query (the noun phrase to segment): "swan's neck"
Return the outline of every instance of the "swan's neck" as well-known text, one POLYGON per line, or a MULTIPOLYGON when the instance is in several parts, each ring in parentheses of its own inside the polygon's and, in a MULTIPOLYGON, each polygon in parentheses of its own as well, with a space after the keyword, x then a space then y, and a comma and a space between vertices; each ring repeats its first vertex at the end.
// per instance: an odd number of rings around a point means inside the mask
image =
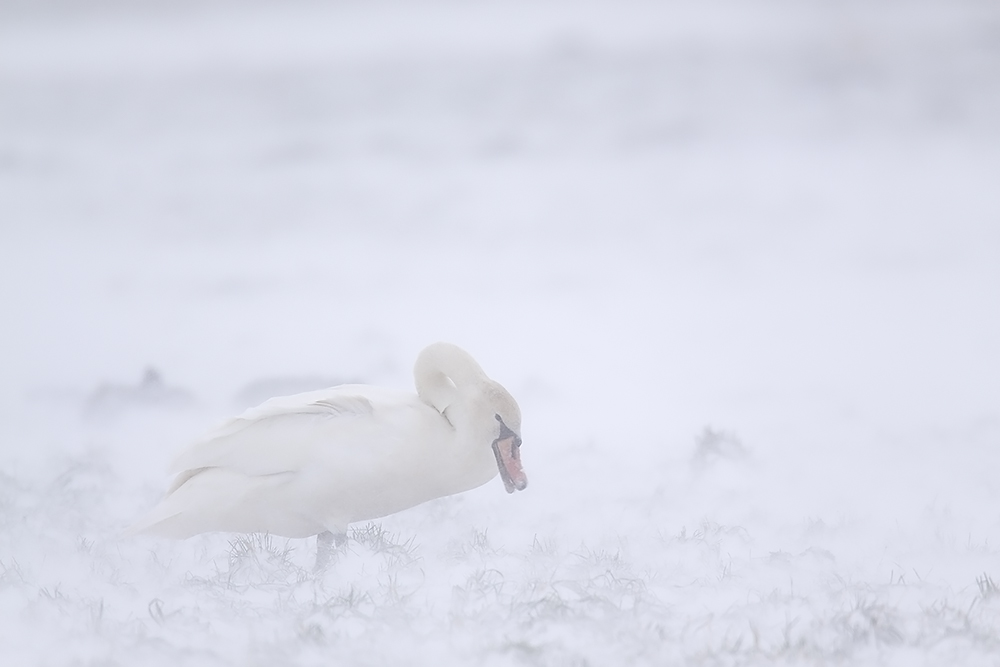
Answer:
POLYGON ((493 451, 489 446, 491 429, 495 427, 492 409, 484 399, 491 382, 474 359, 458 347, 442 342, 427 347, 418 357, 414 369, 415 381, 418 394, 423 401, 436 409, 451 426, 451 437, 440 440, 440 456, 434 457, 436 474, 443 494, 455 493, 477 487, 497 475, 497 462, 493 451))
POLYGON ((483 371, 472 357, 456 346, 445 343, 436 343, 423 350, 418 357, 414 369, 415 384, 419 397, 447 417, 446 410, 457 402, 461 396, 474 386, 483 382, 487 379, 483 371))

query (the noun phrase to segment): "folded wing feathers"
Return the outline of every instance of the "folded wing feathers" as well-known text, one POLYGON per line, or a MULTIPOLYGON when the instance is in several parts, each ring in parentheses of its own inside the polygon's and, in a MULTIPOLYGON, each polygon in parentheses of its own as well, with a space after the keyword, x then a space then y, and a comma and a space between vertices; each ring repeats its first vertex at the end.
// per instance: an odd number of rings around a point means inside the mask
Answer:
POLYGON ((331 396, 328 390, 295 396, 274 398, 227 422, 210 434, 208 438, 196 443, 178 455, 170 469, 182 474, 174 484, 174 489, 195 474, 185 472, 220 466, 232 467, 248 474, 263 475, 287 471, 289 465, 294 465, 292 452, 266 445, 268 430, 280 424, 285 434, 292 433, 298 426, 314 433, 315 420, 332 420, 369 415, 375 410, 372 403, 367 397, 347 394, 331 396), (257 456, 245 456, 244 449, 261 446, 257 456))
POLYGON ((339 396, 334 398, 319 400, 309 405, 307 413, 323 414, 329 416, 361 416, 373 413, 373 404, 369 399, 361 396, 339 396))

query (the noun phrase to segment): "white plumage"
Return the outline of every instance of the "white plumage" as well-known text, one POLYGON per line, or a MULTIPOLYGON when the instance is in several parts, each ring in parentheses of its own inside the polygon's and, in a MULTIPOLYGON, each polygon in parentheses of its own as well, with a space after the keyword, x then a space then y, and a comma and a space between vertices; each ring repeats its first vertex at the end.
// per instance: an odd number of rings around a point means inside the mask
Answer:
POLYGON ((349 523, 379 518, 429 500, 479 487, 500 472, 508 492, 524 489, 527 481, 520 464, 520 410, 505 388, 488 378, 472 357, 453 344, 435 343, 421 352, 414 367, 417 394, 364 385, 348 385, 269 400, 224 424, 178 455, 172 467, 177 475, 164 500, 130 529, 179 539, 209 531, 262 532, 289 537, 345 533, 349 523))

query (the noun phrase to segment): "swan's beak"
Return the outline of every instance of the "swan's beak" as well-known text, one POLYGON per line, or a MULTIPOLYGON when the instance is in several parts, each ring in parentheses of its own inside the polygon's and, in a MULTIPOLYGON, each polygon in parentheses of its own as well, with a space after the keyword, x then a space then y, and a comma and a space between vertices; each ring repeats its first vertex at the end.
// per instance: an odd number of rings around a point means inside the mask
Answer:
POLYGON ((501 477, 508 493, 512 493, 516 490, 524 490, 527 485, 527 479, 520 462, 520 440, 514 436, 498 439, 493 442, 493 449, 501 477))

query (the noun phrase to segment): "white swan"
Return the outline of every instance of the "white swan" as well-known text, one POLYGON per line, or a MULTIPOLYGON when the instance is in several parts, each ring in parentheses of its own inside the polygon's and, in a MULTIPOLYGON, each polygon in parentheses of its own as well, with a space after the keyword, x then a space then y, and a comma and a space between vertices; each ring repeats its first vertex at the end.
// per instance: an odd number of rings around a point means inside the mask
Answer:
POLYGON ((171 469, 178 474, 163 500, 129 530, 182 539, 203 532, 262 532, 296 538, 319 535, 319 565, 332 540, 342 544, 349 523, 379 518, 436 498, 476 488, 500 473, 508 493, 525 488, 528 482, 520 462, 520 409, 504 387, 489 379, 473 358, 456 345, 436 343, 420 352, 414 368, 417 395, 365 385, 347 385, 285 397, 273 398, 228 422, 177 456, 171 469))

